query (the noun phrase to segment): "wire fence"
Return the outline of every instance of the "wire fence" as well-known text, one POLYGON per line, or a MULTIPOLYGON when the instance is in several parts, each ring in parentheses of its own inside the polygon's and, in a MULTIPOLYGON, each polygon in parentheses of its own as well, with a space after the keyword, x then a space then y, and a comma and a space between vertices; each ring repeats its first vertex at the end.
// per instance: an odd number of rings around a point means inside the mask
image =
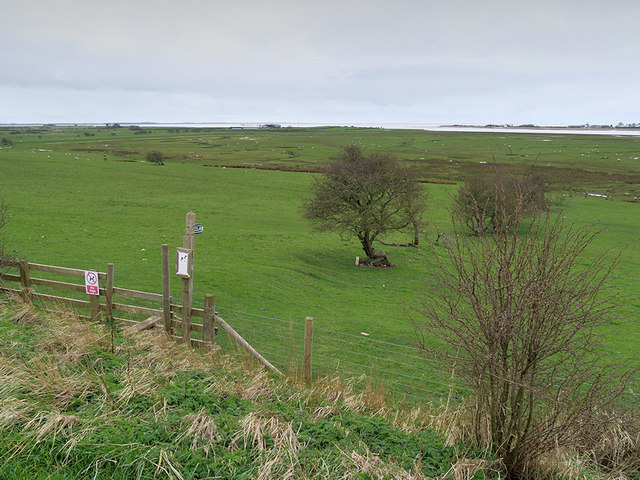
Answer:
MULTIPOLYGON (((456 381, 449 366, 437 358, 429 357, 409 342, 399 343, 375 339, 364 335, 355 335, 315 326, 313 332, 313 351, 312 358, 314 379, 329 375, 338 375, 344 378, 366 375, 376 386, 384 388, 387 395, 396 400, 412 404, 429 402, 438 403, 447 398, 460 399, 467 393, 456 381)), ((216 306, 220 316, 226 320, 255 348, 268 358, 270 362, 283 371, 299 375, 302 362, 305 330, 304 323, 292 321, 216 306)), ((636 376, 630 387, 621 397, 627 401, 639 402, 638 389, 640 379, 636 376)), ((230 347, 229 341, 222 336, 219 342, 223 348, 230 347)))
MULTIPOLYGON (((451 368, 436 358, 427 356, 408 340, 396 338, 392 341, 376 339, 365 333, 358 335, 316 326, 313 331, 312 378, 316 379, 329 375, 345 378, 364 376, 378 388, 383 388, 388 397, 408 403, 440 402, 444 398, 461 398, 465 393, 456 382, 451 368)), ((305 323, 241 311, 216 305, 218 312, 246 341, 278 369, 291 375, 301 376, 305 339, 305 323)), ((119 289, 118 297, 138 307, 154 310, 159 307, 157 299, 141 298, 133 290, 119 289)), ((639 402, 640 380, 636 374, 630 384, 631 389, 622 396, 626 399, 633 402, 639 402)), ((218 335, 218 343, 225 349, 235 349, 235 341, 226 335, 218 335)), ((67 293, 67 297, 81 299, 87 295, 76 287, 67 293)), ((56 289, 40 281, 39 291, 46 294, 56 289)), ((202 342, 202 318, 193 338, 202 342)), ((4 278, 14 282, 22 282, 19 276, 5 274, 4 278)), ((124 312, 125 319, 136 320, 139 314, 124 312)), ((58 277, 68 282, 74 279, 57 273, 58 277)), ((40 274, 43 278, 54 278, 45 271, 40 274)), ((193 305, 203 307, 202 303, 194 300, 193 305)), ((180 299, 171 298, 171 304, 180 299)))
MULTIPOLYGON (((396 400, 411 403, 438 401, 450 393, 450 374, 443 364, 420 353, 416 346, 374 339, 365 335, 355 335, 315 326, 313 330, 312 368, 312 378, 316 379, 328 375, 338 375, 345 378, 366 375, 370 381, 396 400)), ((303 356, 305 329, 304 323, 297 322, 215 306, 220 316, 233 326, 235 330, 280 370, 299 375, 303 356)), ((219 343, 224 349, 228 340, 220 336, 219 343)))

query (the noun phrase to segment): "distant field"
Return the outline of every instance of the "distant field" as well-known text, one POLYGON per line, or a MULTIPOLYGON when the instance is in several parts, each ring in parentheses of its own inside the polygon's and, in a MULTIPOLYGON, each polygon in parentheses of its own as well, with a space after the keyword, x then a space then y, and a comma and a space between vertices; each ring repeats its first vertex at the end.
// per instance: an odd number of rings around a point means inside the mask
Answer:
POLYGON ((221 128, 146 128, 130 129, 41 127, 29 128, 0 128, 0 135, 16 142, 16 146, 49 149, 78 157, 126 161, 143 160, 147 151, 157 149, 166 154, 171 162, 205 165, 228 165, 254 167, 284 167, 296 169, 316 169, 327 163, 345 145, 356 144, 370 150, 388 151, 419 169, 425 179, 458 181, 493 161, 524 171, 534 165, 549 176, 558 188, 588 189, 593 188, 628 199, 640 195, 640 137, 550 134, 477 132, 430 132, 418 130, 385 130, 373 128, 327 127, 312 128, 256 129, 252 130, 221 128))
MULTIPOLYGON (((235 168, 217 168, 203 165, 271 166, 313 170, 329 161, 345 144, 363 144, 367 149, 388 151, 421 168, 424 180, 453 182, 493 160, 526 169, 534 163, 547 168, 562 191, 553 195, 565 202, 569 190, 613 194, 616 200, 631 200, 640 194, 640 139, 629 137, 572 136, 539 134, 455 133, 345 128, 318 128, 289 130, 183 130, 152 129, 142 135, 130 129, 82 128, 51 128, 28 132, 23 129, 0 129, 0 136, 12 140, 12 147, 0 149, 0 193, 10 205, 11 220, 6 233, 7 246, 33 262, 103 270, 109 262, 115 263, 116 281, 122 287, 161 292, 160 245, 181 246, 186 211, 193 210, 205 231, 196 237, 195 304, 201 303, 205 293, 215 293, 218 306, 298 322, 313 315, 317 326, 357 335, 364 330, 377 339, 399 343, 411 338, 413 326, 402 312, 402 302, 416 303, 436 257, 446 254, 443 247, 435 242, 437 230, 452 233, 447 208, 455 185, 425 184, 429 197, 427 229, 420 249, 385 247, 396 268, 381 271, 354 267, 355 256, 362 254, 356 241, 343 241, 331 234, 311 234, 309 224, 300 216, 300 206, 307 193, 314 174, 235 168), (163 167, 143 162, 147 151, 159 149, 170 158, 163 167)), ((633 322, 603 331, 608 354, 635 360, 639 359, 640 311, 638 276, 640 269, 640 204, 577 194, 564 210, 568 221, 580 224, 596 223, 603 232, 592 245, 590 255, 609 248, 614 252, 624 248, 612 285, 624 298, 633 322)), ((173 296, 179 296, 179 283, 174 281, 173 296)))

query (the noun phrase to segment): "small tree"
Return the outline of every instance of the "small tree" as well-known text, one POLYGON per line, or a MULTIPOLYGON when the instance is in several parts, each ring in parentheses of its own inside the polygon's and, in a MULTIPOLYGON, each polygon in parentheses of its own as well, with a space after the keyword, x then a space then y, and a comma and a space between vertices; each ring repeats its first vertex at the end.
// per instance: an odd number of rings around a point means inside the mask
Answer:
POLYGON ((360 242, 367 257, 362 263, 374 266, 392 266, 384 251, 376 251, 373 244, 379 237, 389 232, 399 231, 419 225, 425 206, 422 188, 416 181, 414 173, 389 155, 383 154, 370 154, 366 156, 358 146, 348 146, 342 151, 337 160, 326 168, 323 176, 317 179, 312 188, 313 197, 304 204, 304 216, 315 223, 317 231, 334 231, 346 238, 355 236, 360 242))
POLYGON ((159 165, 164 165, 164 161, 165 157, 163 153, 161 151, 155 150, 151 151, 146 154, 146 159, 148 162, 153 163, 159 165))
POLYGON ((478 172, 468 177, 464 184, 459 188, 454 207, 466 226, 475 234, 503 232, 512 223, 517 209, 517 216, 534 215, 548 209, 547 201, 545 196, 547 183, 545 177, 539 174, 520 176, 513 175, 506 177, 500 174, 496 164, 493 171, 478 172))
MULTIPOLYGON (((484 228, 477 229, 478 236, 457 235, 448 249, 450 264, 442 263, 436 271, 434 286, 421 306, 413 308, 422 315, 416 324, 422 349, 447 360, 454 367, 459 380, 473 393, 473 435, 478 442, 489 443, 500 457, 510 478, 517 479, 525 477, 533 459, 558 448, 584 445, 585 436, 607 418, 600 413, 610 410, 623 391, 632 372, 617 374, 620 366, 604 365, 598 350, 597 327, 610 323, 616 318, 615 301, 605 295, 607 278, 616 262, 608 262, 603 254, 591 259, 585 267, 585 251, 596 235, 590 229, 564 225, 561 215, 553 216, 548 212, 533 219, 528 227, 522 223, 528 196, 521 190, 516 197, 513 211, 499 219, 504 229, 500 235, 487 234, 484 228), (439 338, 447 347, 444 351, 433 348, 433 338, 439 338)), ((454 217, 454 227, 457 232, 465 226, 465 218, 454 217)), ((499 190, 505 188, 498 175, 499 190)), ((472 205, 480 211, 482 206, 472 205)))

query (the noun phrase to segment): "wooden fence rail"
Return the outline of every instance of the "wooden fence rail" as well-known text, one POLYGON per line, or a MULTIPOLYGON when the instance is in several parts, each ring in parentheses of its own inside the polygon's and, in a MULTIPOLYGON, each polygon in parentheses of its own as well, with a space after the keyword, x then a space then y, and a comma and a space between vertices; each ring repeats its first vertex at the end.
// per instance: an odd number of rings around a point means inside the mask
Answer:
POLYGON ((168 286, 169 274, 167 267, 163 265, 163 295, 118 287, 114 287, 114 265, 110 263, 107 267, 107 272, 98 272, 99 286, 98 295, 87 295, 85 285, 63 281, 32 277, 31 272, 42 272, 81 277, 85 277, 85 270, 40 264, 21 260, 8 265, 20 271, 16 273, 0 272, 0 282, 20 283, 21 288, 9 288, 0 283, 0 293, 8 293, 20 295, 25 301, 30 303, 35 300, 61 304, 89 310, 90 315, 82 317, 98 320, 102 320, 102 312, 110 320, 141 329, 161 323, 167 334, 194 347, 207 347, 214 344, 216 326, 220 326, 240 346, 273 373, 283 374, 259 353, 226 322, 215 311, 213 294, 205 296, 205 308, 201 309, 192 307, 186 312, 187 305, 172 304, 168 286), (86 294, 85 299, 60 296, 34 291, 35 286, 86 294), (117 295, 159 303, 159 309, 113 301, 117 295), (115 311, 149 317, 144 321, 114 316, 115 311), (191 332, 202 333, 202 338, 192 338, 191 332), (202 323, 192 323, 192 317, 202 318, 202 323), (188 320, 183 323, 182 318, 186 313, 188 320), (176 335, 179 330, 182 335, 176 335))

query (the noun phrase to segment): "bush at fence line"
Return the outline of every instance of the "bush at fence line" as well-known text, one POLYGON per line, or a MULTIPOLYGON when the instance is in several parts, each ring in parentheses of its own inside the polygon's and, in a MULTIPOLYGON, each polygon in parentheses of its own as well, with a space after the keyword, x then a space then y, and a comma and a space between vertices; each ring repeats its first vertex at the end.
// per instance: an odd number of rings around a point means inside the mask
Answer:
MULTIPOLYGON (((418 317, 416 324, 422 334, 422 348, 456 366, 457 375, 473 393, 478 444, 491 445, 502 459, 507 475, 514 479, 526 478, 537 459, 559 448, 576 448, 586 441, 587 432, 602 427, 608 421, 597 412, 610 412, 619 403, 639 368, 602 360, 599 328, 618 324, 625 316, 620 312, 621 302, 607 291, 607 282, 615 264, 602 253, 593 257, 585 257, 596 234, 589 226, 577 227, 565 223, 563 213, 552 215, 547 211, 531 221, 523 222, 528 213, 528 191, 517 193, 513 210, 500 212, 500 230, 478 228, 477 237, 463 234, 466 218, 454 211, 454 225, 459 233, 448 250, 448 259, 432 271, 433 279, 421 305, 414 307, 418 317), (432 338, 442 339, 446 348, 436 349, 428 342, 432 338)), ((506 189, 498 176, 498 190, 506 189)))

